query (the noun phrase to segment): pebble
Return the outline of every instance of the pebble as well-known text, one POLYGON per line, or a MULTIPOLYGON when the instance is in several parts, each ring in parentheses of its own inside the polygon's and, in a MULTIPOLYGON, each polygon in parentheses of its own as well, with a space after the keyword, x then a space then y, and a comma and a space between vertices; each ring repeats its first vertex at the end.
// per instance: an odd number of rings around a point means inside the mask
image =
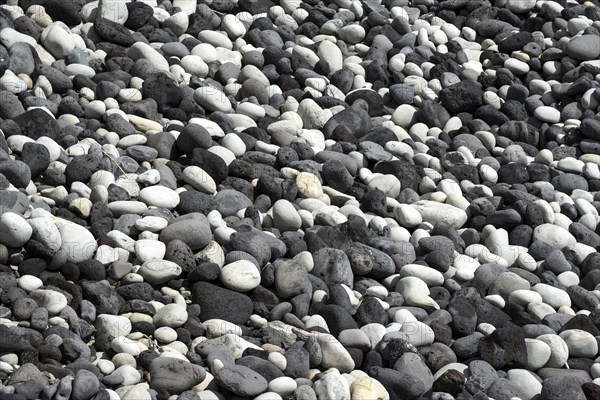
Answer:
POLYGON ((31 237, 33 232, 32 228, 23 217, 18 214, 11 212, 6 212, 0 216, 0 242, 6 246, 12 248, 19 248, 28 242, 31 237))
POLYGON ((128 2, 109 0, 67 6, 58 0, 46 0, 42 6, 9 2, 0 11, 0 82, 3 88, 0 121, 0 311, 2 396, 88 400, 97 397, 128 400, 163 398, 351 399, 454 399, 487 396, 498 399, 581 399, 594 397, 592 379, 598 379, 596 263, 600 141, 596 91, 600 49, 595 6, 509 0, 495 4, 463 2, 367 3, 344 0, 323 3, 283 1, 196 2, 187 0, 128 2))
POLYGON ((261 280, 260 272, 256 265, 249 261, 245 260, 240 260, 226 265, 221 268, 220 277, 222 283, 229 289, 241 292, 246 292, 256 288, 260 284, 261 280))

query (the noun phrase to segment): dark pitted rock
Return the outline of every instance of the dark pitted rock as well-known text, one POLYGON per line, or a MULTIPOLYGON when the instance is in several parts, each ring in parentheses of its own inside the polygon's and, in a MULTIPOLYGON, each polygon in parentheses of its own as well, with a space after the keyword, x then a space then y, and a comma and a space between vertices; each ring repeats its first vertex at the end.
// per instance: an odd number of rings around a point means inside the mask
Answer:
POLYGON ((488 396, 498 400, 503 399, 510 399, 515 397, 522 398, 526 397, 521 389, 509 380, 505 378, 499 378, 488 388, 487 392, 488 396))
POLYGON ((450 114, 454 115, 463 112, 474 113, 477 109, 479 107, 483 105, 483 92, 480 84, 476 82, 466 80, 442 89, 439 94, 442 104, 450 114))
POLYGON ((111 43, 127 47, 134 44, 135 40, 129 29, 120 24, 106 18, 98 17, 94 22, 94 28, 99 37, 111 43))
POLYGON ((6 161, 0 161, 0 173, 13 185, 17 188, 26 188, 29 183, 31 179, 31 170, 29 166, 25 163, 21 161, 15 160, 8 160, 6 161))
POLYGON ((526 166, 522 164, 512 163, 502 165, 498 171, 499 182, 511 184, 521 183, 525 183, 529 181, 529 175, 526 166))
POLYGON ((600 140, 600 121, 594 118, 586 118, 581 122, 580 129, 581 133, 585 136, 591 139, 596 140, 600 140))
POLYGON ((339 125, 342 125, 346 127, 354 137, 359 138, 365 135, 372 127, 371 119, 366 111, 361 108, 348 107, 328 120, 322 130, 326 139, 331 138, 335 128, 339 125))
POLYGON ((117 291, 106 283, 106 281, 98 282, 84 281, 80 283, 83 293, 83 298, 91 302, 96 308, 98 314, 103 314, 118 315, 119 309, 124 305, 125 301, 117 292, 117 291))
POLYGON ((200 318, 203 321, 216 318, 223 319, 238 324, 242 324, 246 322, 250 316, 253 310, 252 302, 248 296, 205 282, 196 282, 191 288, 193 302, 200 305, 201 309, 200 318))
POLYGON ((477 323, 477 315, 474 309, 468 301, 462 297, 456 296, 449 303, 448 311, 452 316, 452 329, 456 336, 464 336, 472 334, 475 330, 477 323))
POLYGON ((586 400, 586 397, 582 389, 582 385, 587 382, 581 377, 577 376, 561 375, 560 374, 548 378, 543 381, 541 394, 540 395, 540 399, 545 400, 560 400, 564 399, 581 400, 586 400))
POLYGON ((60 127, 57 121, 45 111, 40 109, 35 108, 14 117, 11 119, 21 128, 22 134, 36 140, 42 136, 47 136, 53 139, 57 139, 60 133, 60 127))
POLYGON ((47 14, 54 20, 59 20, 68 25, 77 25, 81 23, 81 17, 80 12, 82 8, 86 4, 85 0, 77 0, 66 2, 59 0, 47 0, 42 3, 47 14))
POLYGON ((278 368, 271 362, 259 357, 255 356, 248 355, 241 358, 236 361, 236 364, 239 365, 244 366, 258 373, 269 382, 274 379, 285 376, 282 371, 278 368))
POLYGON ((448 393, 454 396, 458 396, 464 389, 466 379, 464 375, 458 371, 453 369, 450 369, 442 374, 433 384, 432 390, 436 392, 441 392, 448 393))
POLYGON ((525 366, 527 362, 527 352, 525 344, 525 339, 523 331, 517 327, 507 327, 497 329, 489 336, 480 341, 479 346, 480 357, 496 368, 501 368, 505 366, 513 368, 520 368, 525 366))
POLYGON ((423 175, 424 173, 422 167, 419 167, 406 161, 398 160, 386 161, 380 162, 375 165, 374 172, 377 172, 385 174, 392 174, 400 180, 403 189, 409 188, 417 191, 423 175))
POLYGON ((268 385, 267 380, 259 373, 243 365, 235 365, 233 366, 226 366, 219 370, 215 377, 217 382, 223 387, 235 395, 243 397, 251 397, 259 395, 267 389, 268 385))
POLYGON ((416 400, 425 392, 425 388, 421 380, 410 374, 404 373, 387 368, 373 367, 368 373, 383 385, 389 393, 391 399, 397 399, 416 400))
POLYGON ((337 337, 342 330, 350 329, 354 329, 358 328, 358 327, 351 314, 343 308, 339 306, 332 304, 321 306, 318 310, 318 314, 322 316, 328 324, 331 334, 337 337))
POLYGON ((209 195, 195 190, 187 190, 189 191, 184 191, 179 194, 180 200, 176 210, 182 215, 197 212, 207 215, 211 211, 217 208, 214 196, 209 195))
POLYGON ((353 280, 354 276, 352 270, 351 265, 346 254, 342 250, 331 248, 324 248, 319 250, 313 255, 314 261, 314 267, 311 273, 320 278, 329 285, 338 283, 353 287, 353 280))
POLYGON ((174 262, 179 265, 184 273, 192 271, 196 268, 196 264, 195 257, 193 252, 186 243, 180 240, 176 239, 171 241, 170 241, 167 247, 165 255, 165 259, 174 262))
POLYGON ((183 98, 183 91, 165 72, 158 72, 151 75, 145 79, 142 88, 142 93, 145 98, 150 98, 156 101, 159 112, 163 112, 169 108, 178 106, 183 98))
POLYGON ((446 108, 440 104, 432 102, 431 100, 425 100, 421 105, 418 110, 416 114, 418 120, 426 124, 429 128, 436 127, 443 128, 446 123, 450 118, 451 116, 446 108))
POLYGON ((117 293, 126 301, 133 300, 137 300, 150 301, 154 300, 154 290, 151 285, 145 282, 140 282, 138 283, 133 283, 121 286, 116 289, 117 293))
POLYGON ((73 84, 71 79, 66 75, 58 69, 54 68, 54 67, 42 64, 37 64, 33 72, 32 77, 33 79, 37 79, 41 76, 46 77, 51 84, 54 92, 60 94, 64 94, 68 90, 73 89, 73 84))
POLYGON ((22 114, 25 113, 25 109, 17 96, 12 93, 8 91, 0 91, 0 99, 3 99, 0 102, 0 118, 6 119, 10 119, 22 114))
POLYGON ((43 343, 43 338, 40 333, 31 329, 22 327, 13 327, 3 324, 0 327, 0 333, 4 339, 0 341, 0 351, 5 353, 10 352, 19 352, 36 348, 43 343))

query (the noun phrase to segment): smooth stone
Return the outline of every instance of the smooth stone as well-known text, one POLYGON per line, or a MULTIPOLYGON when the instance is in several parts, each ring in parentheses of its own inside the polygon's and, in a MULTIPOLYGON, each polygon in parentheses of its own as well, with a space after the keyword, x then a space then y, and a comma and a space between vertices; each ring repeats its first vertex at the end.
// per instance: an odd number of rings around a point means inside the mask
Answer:
POLYGON ((154 49, 149 45, 145 43, 137 41, 127 51, 127 56, 135 61, 142 59, 146 60, 155 68, 162 71, 169 72, 169 66, 167 61, 159 52, 154 49))
POLYGON ((558 335, 565 341, 569 350, 569 356, 574 357, 578 357, 591 358, 595 357, 598 352, 598 343, 596 339, 593 335, 586 331, 578 329, 570 329, 562 332, 558 335))
POLYGON ((32 228, 23 217, 18 214, 11 212, 5 212, 0 217, 0 243, 5 245, 10 248, 17 248, 26 244, 34 233, 32 228))
POLYGON ((177 278, 181 275, 182 269, 179 265, 171 261, 163 260, 150 260, 143 263, 138 272, 143 277, 145 281, 151 284, 161 284, 177 278))
POLYGON ((172 328, 178 328, 182 326, 187 322, 188 318, 188 313, 185 307, 181 305, 173 303, 170 303, 159 309, 157 311, 153 317, 153 322, 155 326, 160 327, 166 326, 172 328))
POLYGON ((466 213, 459 208, 448 204, 427 200, 420 200, 411 204, 421 215, 424 222, 428 222, 434 224, 438 221, 442 221, 448 223, 458 230, 466 223, 468 218, 466 213))
POLYGON ((208 194, 213 194, 217 191, 217 187, 215 181, 209 174, 199 167, 195 166, 187 166, 183 171, 182 176, 184 180, 198 190, 208 194))
POLYGON ((77 263, 91 259, 97 247, 96 240, 90 231, 80 225, 73 223, 66 223, 58 228, 59 230, 61 238, 61 248, 66 254, 68 261, 77 263))
POLYGON ((206 377, 207 373, 202 367, 183 360, 165 356, 155 358, 151 363, 149 371, 151 376, 150 387, 160 393, 165 392, 172 394, 179 394, 201 383, 206 377))
POLYGON ((534 339, 526 338, 525 343, 527 347, 527 369, 535 371, 545 366, 550 358, 551 354, 551 350, 549 346, 542 341, 534 339))
POLYGON ((134 248, 137 258, 143 263, 153 260, 162 260, 166 253, 166 246, 164 243, 157 240, 149 239, 141 239, 136 241, 134 248))
POLYGON ((243 397, 253 397, 258 395, 268 389, 268 383, 264 377, 251 369, 242 365, 235 365, 231 366, 225 366, 214 376, 219 384, 226 388, 235 395, 243 397))
POLYGON ((30 297, 37 302, 39 306, 47 309, 50 315, 56 315, 60 313, 67 305, 67 298, 61 293, 53 290, 37 289, 28 294, 30 297))
POLYGON ((562 368, 567 361, 569 357, 569 349, 567 345, 563 339, 559 335, 553 334, 544 334, 537 337, 536 339, 545 343, 549 346, 551 350, 551 354, 549 359, 544 367, 551 368, 562 368))
POLYGON ((179 203, 180 199, 178 193, 173 190, 163 186, 151 186, 145 188, 141 190, 139 195, 139 199, 148 205, 161 208, 165 208, 170 210, 175 208, 179 203))
POLYGON ((224 266, 221 270, 220 279, 224 286, 231 290, 234 290, 238 292, 246 292, 254 289, 261 283, 261 277, 259 269, 252 262, 245 260, 239 260, 224 266))
POLYGON ((273 207, 273 222, 274 226, 282 232, 289 231, 295 231, 301 228, 302 224, 302 220, 295 208, 289 200, 281 199, 276 201, 273 207))
POLYGON ((559 226, 552 224, 543 224, 536 227, 533 232, 533 240, 540 240, 545 242, 549 244, 555 248, 559 250, 567 246, 573 245, 577 243, 577 241, 571 233, 565 229, 559 226))

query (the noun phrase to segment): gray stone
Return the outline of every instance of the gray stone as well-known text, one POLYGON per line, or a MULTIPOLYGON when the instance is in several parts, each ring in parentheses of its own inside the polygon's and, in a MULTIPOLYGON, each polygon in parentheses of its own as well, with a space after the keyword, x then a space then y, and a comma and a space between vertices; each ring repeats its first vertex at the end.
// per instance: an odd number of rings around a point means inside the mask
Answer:
POLYGON ((72 389, 72 400, 88 400, 94 396, 98 391, 100 387, 100 383, 97 377, 92 372, 82 369, 77 372, 77 373, 73 382, 72 389))
POLYGON ((150 374, 151 376, 150 387, 160 393, 167 392, 170 394, 179 394, 202 382, 206 376, 206 372, 202 367, 180 359, 168 357, 159 357, 152 360, 150 367, 150 374))
POLYGON ((253 397, 262 393, 268 388, 268 384, 265 378, 256 372, 249 368, 241 365, 236 365, 234 366, 224 367, 217 373, 215 377, 220 386, 225 388, 237 396, 246 397, 253 397))

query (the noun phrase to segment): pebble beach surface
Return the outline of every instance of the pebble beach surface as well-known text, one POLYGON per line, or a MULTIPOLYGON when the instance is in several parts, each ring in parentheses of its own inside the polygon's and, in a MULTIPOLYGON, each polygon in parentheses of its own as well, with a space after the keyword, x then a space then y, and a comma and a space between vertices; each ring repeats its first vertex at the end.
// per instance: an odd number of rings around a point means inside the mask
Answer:
POLYGON ((0 0, 0 400, 600 400, 600 98, 600 7, 597 1, 495 0, 147 0, 0 0))

